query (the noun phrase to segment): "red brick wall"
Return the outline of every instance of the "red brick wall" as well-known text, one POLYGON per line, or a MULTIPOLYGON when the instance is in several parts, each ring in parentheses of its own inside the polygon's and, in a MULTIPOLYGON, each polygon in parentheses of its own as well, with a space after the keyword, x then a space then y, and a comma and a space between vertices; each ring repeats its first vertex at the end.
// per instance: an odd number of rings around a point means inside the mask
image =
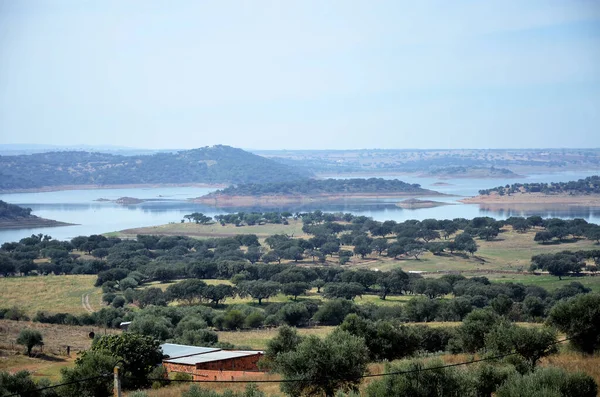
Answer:
POLYGON ((194 365, 188 365, 180 364, 168 363, 164 362, 163 364, 167 371, 169 373, 173 372, 188 373, 193 375, 196 371, 196 369, 194 365))
POLYGON ((254 371, 225 371, 213 370, 197 369, 193 376, 193 380, 225 380, 229 381, 233 380, 235 381, 249 379, 260 379, 264 377, 266 373, 262 372, 254 371))
POLYGON ((257 355, 234 358, 230 359, 197 364, 196 369, 213 370, 243 371, 258 371, 258 361, 262 355, 260 354, 255 354, 257 355))
POLYGON ((174 372, 187 373, 192 375, 194 380, 238 380, 238 378, 260 378, 266 374, 259 371, 257 363, 262 355, 258 354, 255 355, 235 358, 193 365, 178 364, 163 362, 168 373, 174 372))

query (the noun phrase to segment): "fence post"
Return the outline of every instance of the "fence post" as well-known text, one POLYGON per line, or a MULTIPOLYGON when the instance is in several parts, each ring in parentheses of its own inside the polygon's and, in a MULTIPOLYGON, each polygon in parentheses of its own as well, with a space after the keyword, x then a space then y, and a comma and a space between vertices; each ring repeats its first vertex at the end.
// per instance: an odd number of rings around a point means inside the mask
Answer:
POLYGON ((121 390, 121 383, 119 371, 120 369, 118 365, 114 367, 114 397, 122 397, 121 390))

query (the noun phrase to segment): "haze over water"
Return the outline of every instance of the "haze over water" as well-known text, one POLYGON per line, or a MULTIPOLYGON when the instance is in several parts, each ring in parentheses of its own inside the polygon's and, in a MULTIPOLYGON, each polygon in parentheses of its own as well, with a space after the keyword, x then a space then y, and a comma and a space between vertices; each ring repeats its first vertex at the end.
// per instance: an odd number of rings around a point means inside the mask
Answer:
MULTIPOLYGON (((600 208, 564 206, 551 206, 531 208, 524 210, 507 207, 482 208, 478 205, 461 204, 411 210, 402 209, 394 205, 399 199, 371 201, 347 201, 343 203, 302 206, 286 206, 269 209, 234 208, 225 210, 187 201, 187 199, 204 195, 217 189, 189 187, 166 187, 162 188, 106 189, 80 190, 34 193, 0 194, 0 200, 32 208, 33 214, 45 218, 76 224, 72 226, 44 228, 0 230, 0 243, 17 240, 38 233, 48 234, 57 239, 70 239, 76 236, 105 233, 130 228, 157 225, 180 221, 185 214, 200 212, 210 216, 229 212, 246 211, 310 211, 319 209, 330 212, 350 212, 356 215, 365 215, 379 221, 435 218, 439 219, 468 218, 483 216, 505 219, 511 216, 524 216, 539 215, 544 217, 581 218, 593 223, 600 223, 600 208), (150 200, 136 205, 121 205, 110 202, 94 201, 100 198, 114 200, 125 196, 150 200)), ((432 200, 454 202, 465 196, 477 195, 478 190, 516 182, 559 182, 581 179, 599 172, 569 172, 535 175, 528 178, 498 179, 452 179, 442 180, 450 186, 431 186, 440 179, 409 176, 390 176, 385 179, 397 178, 407 182, 420 184, 425 188, 457 196, 453 197, 431 197, 432 200)))

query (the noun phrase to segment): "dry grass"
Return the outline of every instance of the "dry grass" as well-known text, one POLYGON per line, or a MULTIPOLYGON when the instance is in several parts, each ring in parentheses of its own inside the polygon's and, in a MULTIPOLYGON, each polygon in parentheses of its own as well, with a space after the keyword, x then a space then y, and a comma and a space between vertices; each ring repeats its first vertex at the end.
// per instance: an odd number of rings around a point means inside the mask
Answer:
POLYGON ((0 278, 0 288, 2 292, 0 300, 0 307, 11 307, 16 306, 24 310, 28 315, 33 316, 37 311, 60 312, 75 314, 87 313, 82 304, 82 296, 89 295, 89 302, 92 308, 96 310, 102 307, 101 298, 101 288, 94 287, 96 275, 61 275, 59 276, 44 276, 10 277, 0 278))
POLYGON ((600 355, 590 356, 586 356, 573 352, 561 352, 561 354, 546 358, 542 361, 542 365, 559 367, 571 372, 581 371, 593 377, 600 386, 600 355))
MULTIPOLYGON (((245 331, 218 331, 219 341, 232 343, 237 346, 246 346, 253 349, 262 350, 266 348, 268 341, 277 335, 278 329, 276 328, 269 329, 265 329, 245 331)), ((324 337, 335 329, 335 327, 329 326, 318 326, 320 327, 304 328, 299 328, 297 332, 301 335, 315 335, 320 337, 324 337)))
POLYGON ((85 326, 73 326, 6 320, 0 320, 0 370, 6 370, 10 372, 25 370, 31 371, 34 377, 45 377, 55 381, 60 378, 60 368, 72 366, 77 352, 89 349, 91 345, 90 332, 101 335, 105 333, 118 333, 118 330, 105 330, 99 327, 85 326), (24 347, 19 345, 15 342, 20 331, 25 328, 37 330, 43 335, 44 346, 34 348, 32 357, 27 357, 24 353, 24 347), (71 357, 66 356, 66 346, 71 346, 71 357))
MULTIPOLYGON (((145 390, 149 397, 180 397, 182 393, 190 388, 190 383, 184 383, 182 384, 175 384, 156 390, 145 390)), ((213 390, 219 393, 223 393, 227 390, 232 390, 238 392, 245 390, 247 384, 237 383, 208 383, 204 384, 197 384, 201 388, 213 390)), ((260 390, 264 392, 268 396, 283 396, 279 388, 279 383, 264 383, 262 384, 257 384, 260 390)), ((266 380, 276 380, 281 378, 277 375, 271 374, 266 374, 264 378, 266 380)), ((123 393, 127 396, 132 393, 123 393)), ((239 381, 244 380, 240 376, 239 381)))
POLYGON ((276 234, 283 234, 294 235, 295 237, 304 236, 302 229, 302 222, 298 220, 290 220, 288 225, 278 224, 271 224, 237 227, 231 224, 223 226, 217 223, 206 225, 202 225, 188 222, 184 223, 173 223, 156 226, 128 229, 115 233, 110 233, 119 237, 130 238, 134 237, 138 234, 163 235, 181 235, 193 237, 228 237, 240 234, 255 234, 259 237, 267 237, 276 234))

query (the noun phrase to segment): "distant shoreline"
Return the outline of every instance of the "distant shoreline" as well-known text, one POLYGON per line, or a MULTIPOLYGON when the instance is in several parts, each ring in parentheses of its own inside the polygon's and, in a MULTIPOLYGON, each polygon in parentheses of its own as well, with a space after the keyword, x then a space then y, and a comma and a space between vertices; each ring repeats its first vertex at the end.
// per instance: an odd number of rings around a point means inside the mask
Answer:
POLYGON ((398 177, 408 176, 422 178, 435 178, 439 180, 458 179, 495 179, 518 178, 527 178, 530 176, 521 174, 505 175, 490 174, 486 175, 474 172, 470 173, 444 174, 437 174, 419 171, 389 171, 389 172, 378 170, 376 171, 363 171, 341 172, 329 172, 315 173, 315 177, 318 179, 343 178, 354 178, 377 177, 385 176, 398 177))
POLYGON ((442 193, 431 191, 416 193, 353 193, 344 194, 342 193, 311 195, 274 195, 252 196, 232 196, 218 195, 191 199, 192 202, 205 204, 217 207, 241 207, 262 206, 266 207, 274 205, 306 204, 321 203, 335 203, 336 201, 353 200, 385 199, 438 196, 449 196, 442 193))
POLYGON ((95 185, 66 185, 50 186, 37 188, 15 189, 10 189, 0 190, 0 193, 4 194, 21 193, 35 193, 61 191, 78 190, 120 189, 143 188, 156 188, 179 187, 218 188, 224 188, 230 185, 225 184, 190 183, 173 184, 165 183, 163 184, 117 184, 95 185))
POLYGON ((455 203, 440 202, 436 201, 428 200, 421 200, 412 198, 414 199, 409 199, 396 203, 397 207, 405 209, 415 209, 432 208, 442 206, 451 205, 455 205, 455 203))
POLYGON ((574 205, 585 206, 600 207, 600 195, 580 195, 558 194, 528 193, 518 193, 514 194, 501 196, 497 194, 483 195, 461 199, 460 202, 467 204, 551 204, 574 205))

